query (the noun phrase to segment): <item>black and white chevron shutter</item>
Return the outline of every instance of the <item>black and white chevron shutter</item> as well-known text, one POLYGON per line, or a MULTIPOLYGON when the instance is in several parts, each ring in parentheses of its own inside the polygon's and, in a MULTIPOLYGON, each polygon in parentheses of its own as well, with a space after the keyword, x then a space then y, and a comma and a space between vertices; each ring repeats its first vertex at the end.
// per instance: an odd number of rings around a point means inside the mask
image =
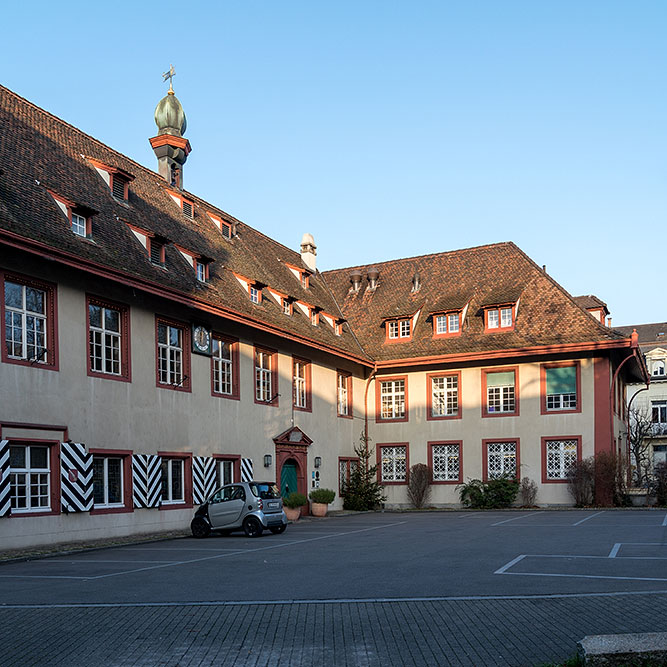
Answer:
POLYGON ((132 462, 133 476, 133 499, 135 508, 150 508, 159 506, 161 499, 161 457, 157 455, 134 454, 132 462))
POLYGON ((241 480, 246 482, 253 481, 253 460, 249 458, 241 458, 241 480))
POLYGON ((10 480, 9 476, 10 472, 9 463, 10 459, 9 448, 9 440, 2 440, 0 443, 0 517, 9 516, 11 507, 10 484, 10 480))
POLYGON ((192 471, 193 477, 193 499, 195 504, 201 504, 215 492, 216 483, 216 478, 215 459, 212 457, 205 457, 195 456, 193 459, 192 471))
POLYGON ((61 503, 64 512, 79 512, 90 511, 93 507, 93 455, 87 452, 83 443, 61 442, 61 449, 60 463, 61 471, 61 503))

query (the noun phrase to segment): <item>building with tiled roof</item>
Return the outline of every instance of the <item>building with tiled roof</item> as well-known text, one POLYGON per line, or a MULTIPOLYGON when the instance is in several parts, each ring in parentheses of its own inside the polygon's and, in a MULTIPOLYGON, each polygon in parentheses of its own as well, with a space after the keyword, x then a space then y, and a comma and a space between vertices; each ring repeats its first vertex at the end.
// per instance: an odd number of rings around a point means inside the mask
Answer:
POLYGON ((158 161, 158 171, 149 170, 0 86, 0 274, 4 323, 0 372, 0 537, 17 546, 71 538, 74 525, 92 538, 188 525, 194 507, 222 483, 253 478, 275 479, 284 493, 320 485, 339 491, 357 462, 354 448, 363 432, 375 451, 389 506, 405 506, 408 467, 421 461, 433 467, 433 505, 456 505, 458 482, 505 473, 531 477, 539 484, 538 503, 571 503, 562 481, 567 466, 577 458, 621 447, 623 385, 644 379, 646 371, 632 336, 604 326, 511 242, 324 272, 317 271, 314 237, 306 233, 298 250, 289 249, 183 188, 189 150, 182 107, 171 90, 156 109, 157 135, 150 140, 158 161))

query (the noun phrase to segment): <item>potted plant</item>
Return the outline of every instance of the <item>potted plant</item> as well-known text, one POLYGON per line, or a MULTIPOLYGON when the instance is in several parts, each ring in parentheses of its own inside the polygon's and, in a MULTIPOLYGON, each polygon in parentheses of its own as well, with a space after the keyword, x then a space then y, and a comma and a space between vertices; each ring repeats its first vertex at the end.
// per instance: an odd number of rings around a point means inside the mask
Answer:
POLYGON ((283 506, 286 516, 289 521, 296 521, 299 519, 301 512, 301 507, 307 504, 308 500, 304 495, 296 492, 292 492, 283 499, 283 506))
POLYGON ((335 493, 333 490, 322 488, 318 488, 311 491, 309 495, 310 499, 312 502, 311 511, 314 516, 321 517, 326 517, 328 505, 335 499, 335 493))

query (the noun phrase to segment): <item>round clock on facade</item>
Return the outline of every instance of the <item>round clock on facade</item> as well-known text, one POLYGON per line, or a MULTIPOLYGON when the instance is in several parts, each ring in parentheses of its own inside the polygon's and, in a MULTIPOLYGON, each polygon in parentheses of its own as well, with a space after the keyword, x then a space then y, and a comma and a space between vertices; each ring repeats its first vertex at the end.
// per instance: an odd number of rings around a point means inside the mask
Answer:
POLYGON ((207 328, 201 325, 196 325, 193 329, 193 343, 195 350, 201 353, 210 354, 211 335, 207 328))

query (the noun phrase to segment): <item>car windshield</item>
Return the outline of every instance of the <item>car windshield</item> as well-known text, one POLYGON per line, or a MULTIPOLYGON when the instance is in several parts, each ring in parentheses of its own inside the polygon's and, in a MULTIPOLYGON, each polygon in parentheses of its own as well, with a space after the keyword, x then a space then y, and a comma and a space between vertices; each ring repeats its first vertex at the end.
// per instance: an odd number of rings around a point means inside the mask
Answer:
POLYGON ((251 490, 254 495, 262 499, 271 499, 280 498, 279 490, 275 484, 271 483, 255 483, 250 484, 251 490))

